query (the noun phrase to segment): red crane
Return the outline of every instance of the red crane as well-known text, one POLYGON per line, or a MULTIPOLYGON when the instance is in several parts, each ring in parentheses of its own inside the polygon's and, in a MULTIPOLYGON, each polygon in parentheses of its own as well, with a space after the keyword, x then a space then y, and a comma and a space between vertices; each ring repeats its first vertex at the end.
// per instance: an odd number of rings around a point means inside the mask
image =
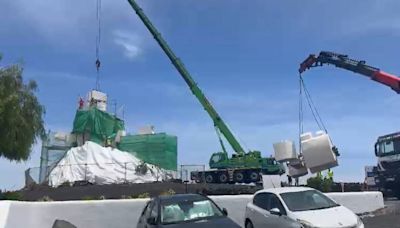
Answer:
POLYGON ((373 80, 390 87, 391 88, 398 93, 400 93, 400 78, 394 75, 387 73, 383 71, 378 68, 367 65, 365 61, 362 61, 351 59, 346 55, 331 52, 323 51, 317 56, 315 55, 311 55, 300 64, 299 73, 302 73, 308 69, 319 66, 323 66, 324 64, 331 65, 357 73, 368 77, 373 80))

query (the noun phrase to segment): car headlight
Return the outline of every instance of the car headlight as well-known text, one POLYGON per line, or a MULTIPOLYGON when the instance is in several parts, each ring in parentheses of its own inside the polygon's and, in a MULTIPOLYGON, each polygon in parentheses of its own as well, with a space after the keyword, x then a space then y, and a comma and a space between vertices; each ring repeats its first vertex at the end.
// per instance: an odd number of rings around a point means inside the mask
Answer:
POLYGON ((361 219, 359 219, 361 218, 357 216, 357 228, 364 228, 364 225, 361 219))
POLYGON ((318 228, 314 226, 312 226, 314 225, 309 222, 302 220, 298 219, 297 221, 304 227, 302 228, 318 228))

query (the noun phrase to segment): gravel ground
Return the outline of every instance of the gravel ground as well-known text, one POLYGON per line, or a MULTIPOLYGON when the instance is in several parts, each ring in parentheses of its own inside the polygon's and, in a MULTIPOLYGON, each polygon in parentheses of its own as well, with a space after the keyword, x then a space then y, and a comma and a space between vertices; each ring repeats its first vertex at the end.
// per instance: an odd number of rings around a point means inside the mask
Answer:
POLYGON ((364 217, 363 219, 365 226, 365 228, 400 228, 400 201, 396 200, 387 200, 385 203, 386 207, 385 209, 379 212, 374 216, 370 217, 364 217))

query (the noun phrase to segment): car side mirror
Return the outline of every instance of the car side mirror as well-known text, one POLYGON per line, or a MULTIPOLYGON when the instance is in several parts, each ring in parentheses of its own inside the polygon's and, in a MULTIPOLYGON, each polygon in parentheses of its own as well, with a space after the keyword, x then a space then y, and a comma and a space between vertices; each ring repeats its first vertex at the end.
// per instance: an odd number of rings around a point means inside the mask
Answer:
POLYGON ((156 218, 154 217, 150 217, 147 219, 147 223, 150 225, 156 225, 156 218))
POLYGON ((223 208, 222 211, 225 216, 229 215, 228 214, 228 212, 226 208, 223 208))
POLYGON ((281 216, 282 215, 281 211, 277 208, 272 208, 269 212, 273 215, 281 216))

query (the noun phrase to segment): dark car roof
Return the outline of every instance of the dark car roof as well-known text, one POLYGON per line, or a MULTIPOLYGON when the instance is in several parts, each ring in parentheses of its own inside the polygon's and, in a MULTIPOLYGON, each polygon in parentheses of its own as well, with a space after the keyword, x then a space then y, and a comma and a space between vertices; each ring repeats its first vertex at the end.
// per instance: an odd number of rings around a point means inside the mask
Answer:
POLYGON ((196 194, 174 194, 176 195, 165 196, 161 196, 155 197, 159 199, 161 203, 169 203, 187 201, 193 201, 204 200, 208 200, 208 198, 202 195, 196 194))

